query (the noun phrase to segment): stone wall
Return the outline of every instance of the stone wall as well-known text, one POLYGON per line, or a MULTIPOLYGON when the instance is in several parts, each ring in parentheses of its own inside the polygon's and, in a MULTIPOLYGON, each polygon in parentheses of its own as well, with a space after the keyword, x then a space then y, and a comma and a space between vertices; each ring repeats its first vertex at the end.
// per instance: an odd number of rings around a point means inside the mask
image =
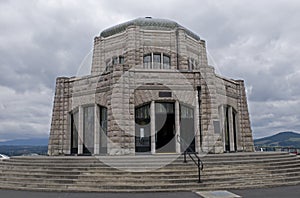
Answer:
POLYGON ((56 79, 56 87, 53 106, 51 126, 50 133, 48 149, 48 154, 51 155, 69 154, 70 146, 70 136, 68 132, 69 123, 68 120, 69 105, 70 99, 69 101, 70 95, 70 90, 69 81, 68 83, 69 78, 63 77, 61 77, 56 79))
POLYGON ((235 81, 238 83, 237 89, 238 95, 239 93, 238 106, 239 117, 240 133, 240 142, 242 142, 242 145, 239 145, 239 146, 238 150, 243 151, 254 151, 254 146, 252 133, 250 119, 248 108, 246 93, 245 89, 244 82, 243 80, 239 80, 235 81))

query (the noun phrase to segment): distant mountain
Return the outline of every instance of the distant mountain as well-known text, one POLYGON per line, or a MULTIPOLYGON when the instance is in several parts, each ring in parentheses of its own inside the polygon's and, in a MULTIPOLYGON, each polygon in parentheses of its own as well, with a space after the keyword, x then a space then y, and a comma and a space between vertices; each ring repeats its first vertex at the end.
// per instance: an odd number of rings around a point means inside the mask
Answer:
POLYGON ((300 148, 300 135, 299 133, 291 132, 280 132, 278 134, 263 138, 254 140, 254 142, 255 146, 260 147, 278 147, 276 146, 283 147, 291 147, 300 148))
POLYGON ((9 145, 11 146, 5 145, 1 146, 0 144, 0 153, 3 154, 10 156, 30 155, 33 154, 43 155, 47 155, 48 147, 48 146, 25 146, 9 145))
POLYGON ((48 144, 48 138, 33 138, 31 139, 19 139, 13 140, 2 142, 0 142, 0 146, 6 145, 7 146, 47 146, 48 144))

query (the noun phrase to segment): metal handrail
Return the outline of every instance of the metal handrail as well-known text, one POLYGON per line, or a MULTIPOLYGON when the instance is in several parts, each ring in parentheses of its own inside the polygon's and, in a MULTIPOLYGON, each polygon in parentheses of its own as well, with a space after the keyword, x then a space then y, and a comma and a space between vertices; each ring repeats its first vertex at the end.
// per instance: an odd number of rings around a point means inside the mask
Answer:
POLYGON ((199 183, 203 182, 201 180, 201 172, 203 169, 204 168, 203 163, 199 156, 198 156, 196 152, 193 151, 190 147, 190 145, 185 142, 183 138, 180 137, 180 135, 177 135, 177 140, 181 146, 183 143, 185 148, 186 147, 188 149, 185 149, 184 154, 184 163, 187 163, 186 156, 187 155, 189 156, 196 165, 198 168, 198 183, 199 183), (193 157, 192 154, 194 155, 194 157, 193 157), (198 158, 196 159, 193 158, 196 157, 194 158, 198 158), (186 151, 188 150, 189 152, 186 151))

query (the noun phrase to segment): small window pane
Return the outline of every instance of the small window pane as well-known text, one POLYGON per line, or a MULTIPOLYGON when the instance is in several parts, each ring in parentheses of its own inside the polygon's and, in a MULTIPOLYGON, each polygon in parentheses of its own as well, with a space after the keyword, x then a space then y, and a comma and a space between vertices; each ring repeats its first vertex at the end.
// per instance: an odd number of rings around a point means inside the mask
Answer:
POLYGON ((149 69, 151 68, 151 54, 147 54, 149 55, 145 55, 143 60, 144 66, 144 68, 149 69))
POLYGON ((83 148, 87 150, 83 152, 86 153, 88 153, 86 152, 93 154, 94 150, 93 151, 94 147, 94 108, 93 106, 89 106, 84 108, 84 115, 83 126, 84 132, 83 130, 84 136, 83 135, 84 147, 86 148, 83 148))
POLYGON ((154 64, 153 68, 156 69, 160 69, 161 63, 161 54, 154 54, 153 57, 153 66, 154 64))
POLYGON ((170 67, 170 57, 165 55, 163 57, 163 68, 165 69, 169 69, 170 67))
POLYGON ((124 64, 125 60, 123 56, 119 56, 119 64, 124 64))
POLYGON ((194 68, 194 59, 190 58, 188 60, 188 71, 192 71, 194 68))
POLYGON ((192 108, 182 105, 181 108, 181 118, 192 118, 194 117, 194 113, 193 108, 192 108))
POLYGON ((110 70, 111 64, 111 60, 107 60, 106 63, 106 65, 105 72, 109 72, 110 70))
POLYGON ((174 107, 173 103, 155 103, 155 112, 158 113, 174 113, 174 107))
POLYGON ((114 57, 112 63, 114 65, 118 64, 118 58, 116 57, 114 57))

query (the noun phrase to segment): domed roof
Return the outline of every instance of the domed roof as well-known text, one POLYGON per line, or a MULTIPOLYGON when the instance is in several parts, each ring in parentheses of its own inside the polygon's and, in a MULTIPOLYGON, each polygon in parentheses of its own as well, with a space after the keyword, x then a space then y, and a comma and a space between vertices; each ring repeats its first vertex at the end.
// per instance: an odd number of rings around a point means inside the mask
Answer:
POLYGON ((158 19, 150 17, 146 17, 144 18, 139 18, 123 23, 120 24, 107 29, 101 32, 100 36, 103 37, 108 37, 115 34, 120 33, 126 30, 127 27, 132 25, 139 26, 143 27, 144 29, 157 30, 171 30, 175 29, 180 28, 184 29, 187 34, 197 40, 200 40, 200 37, 189 30, 185 28, 179 24, 177 22, 165 19, 158 19))

